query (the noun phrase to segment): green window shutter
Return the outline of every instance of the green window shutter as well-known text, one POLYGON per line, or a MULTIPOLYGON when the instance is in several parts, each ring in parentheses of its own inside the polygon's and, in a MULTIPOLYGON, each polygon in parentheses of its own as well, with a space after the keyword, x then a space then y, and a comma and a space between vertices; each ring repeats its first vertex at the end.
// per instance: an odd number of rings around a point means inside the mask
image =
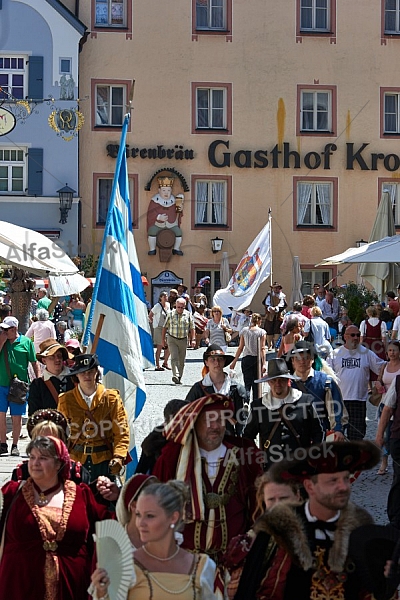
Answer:
POLYGON ((43 148, 30 148, 28 151, 28 195, 39 196, 43 194, 43 148))
POLYGON ((43 101, 43 56, 30 56, 28 63, 29 74, 28 81, 28 98, 30 99, 43 101))

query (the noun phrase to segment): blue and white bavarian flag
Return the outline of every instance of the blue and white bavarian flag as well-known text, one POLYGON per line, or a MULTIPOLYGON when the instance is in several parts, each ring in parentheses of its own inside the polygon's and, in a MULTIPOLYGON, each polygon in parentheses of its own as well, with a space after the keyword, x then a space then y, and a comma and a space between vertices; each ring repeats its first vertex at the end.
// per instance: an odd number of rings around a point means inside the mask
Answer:
MULTIPOLYGON (((102 249, 96 275, 96 280, 87 327, 83 344, 88 346, 89 334, 92 344, 99 324, 102 324, 96 349, 100 364, 104 369, 107 387, 120 389, 132 428, 133 421, 139 416, 146 399, 146 394, 143 369, 154 364, 153 344, 149 326, 144 290, 133 235, 125 146, 127 130, 130 118, 127 113, 123 126, 103 240, 102 249)), ((132 449, 135 455, 133 442, 132 449)))

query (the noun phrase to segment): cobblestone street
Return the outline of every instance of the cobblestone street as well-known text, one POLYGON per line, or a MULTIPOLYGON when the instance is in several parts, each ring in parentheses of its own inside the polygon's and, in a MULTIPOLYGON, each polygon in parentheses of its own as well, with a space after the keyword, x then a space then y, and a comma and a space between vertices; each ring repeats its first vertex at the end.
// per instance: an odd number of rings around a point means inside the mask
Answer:
MULTIPOLYGON (((157 372, 153 370, 146 370, 145 375, 148 397, 144 408, 135 426, 135 433, 138 452, 140 452, 140 445, 145 436, 150 432, 155 425, 162 423, 163 419, 163 408, 168 401, 175 398, 184 399, 192 384, 200 379, 203 362, 202 357, 204 349, 188 350, 184 374, 182 380, 182 385, 174 385, 171 380, 171 371, 157 372)), ((391 461, 389 461, 389 473, 383 476, 377 475, 377 469, 363 473, 353 485, 352 500, 365 508, 371 513, 378 524, 383 524, 387 523, 386 512, 386 501, 392 477, 391 461)), ((8 480, 13 469, 25 456, 25 450, 27 443, 27 439, 22 439, 19 443, 21 458, 6 456, 0 456, 0 481, 1 485, 8 480)), ((368 403, 367 439, 374 439, 377 425, 375 418, 376 409, 368 403)), ((240 365, 238 365, 236 371, 238 378, 242 381, 240 365)), ((230 347, 227 352, 233 355, 236 349, 230 347)), ((11 422, 8 418, 8 429, 11 430, 11 422)), ((24 425, 23 432, 26 436, 26 429, 24 425)))

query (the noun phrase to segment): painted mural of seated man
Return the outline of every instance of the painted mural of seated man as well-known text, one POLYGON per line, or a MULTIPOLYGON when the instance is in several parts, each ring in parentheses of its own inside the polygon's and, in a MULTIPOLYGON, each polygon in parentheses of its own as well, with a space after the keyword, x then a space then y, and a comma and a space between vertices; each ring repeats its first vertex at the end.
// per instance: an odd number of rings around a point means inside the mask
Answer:
POLYGON ((165 176, 158 178, 159 187, 158 193, 153 196, 149 204, 147 215, 147 227, 148 233, 149 255, 156 255, 156 250, 157 236, 163 230, 168 229, 175 234, 175 241, 172 253, 179 256, 184 255, 180 248, 182 241, 182 231, 180 227, 183 207, 183 194, 178 194, 176 198, 172 193, 172 189, 174 178, 165 176))

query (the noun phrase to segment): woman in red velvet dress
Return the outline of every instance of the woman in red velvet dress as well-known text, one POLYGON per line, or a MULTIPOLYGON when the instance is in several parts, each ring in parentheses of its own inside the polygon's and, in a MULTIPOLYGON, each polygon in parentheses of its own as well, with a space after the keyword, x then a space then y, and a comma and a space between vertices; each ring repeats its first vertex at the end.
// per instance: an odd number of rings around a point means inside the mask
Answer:
POLYGON ((0 524, 4 544, 0 567, 0 600, 27 600, 86 600, 91 571, 93 551, 93 534, 95 522, 111 516, 106 509, 97 504, 89 488, 84 483, 79 486, 69 479, 70 461, 66 445, 60 440, 50 436, 35 438, 27 447, 29 475, 27 482, 8 482, 2 489, 4 504, 0 524))

